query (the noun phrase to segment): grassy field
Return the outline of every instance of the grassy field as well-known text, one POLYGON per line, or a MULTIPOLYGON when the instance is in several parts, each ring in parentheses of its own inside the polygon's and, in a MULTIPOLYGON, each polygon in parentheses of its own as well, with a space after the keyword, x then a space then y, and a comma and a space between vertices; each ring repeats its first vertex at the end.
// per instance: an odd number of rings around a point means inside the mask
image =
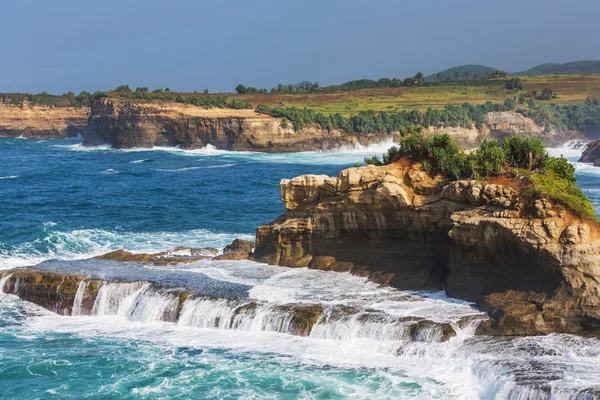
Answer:
MULTIPOLYGON (((269 94, 265 95, 228 95, 236 99, 256 105, 260 103, 275 106, 282 102, 287 107, 308 107, 327 114, 340 113, 348 117, 360 111, 374 110, 379 111, 391 111, 434 108, 442 108, 446 105, 451 104, 455 105, 467 102, 474 104, 479 104, 487 101, 502 102, 509 96, 514 96, 514 92, 505 90, 503 86, 496 85, 490 86, 479 86, 471 85, 461 86, 440 84, 442 85, 391 88, 383 89, 369 89, 354 91, 347 91, 329 94, 315 93, 288 95, 269 94)), ((588 75, 550 75, 535 77, 523 77, 525 89, 523 93, 536 90, 539 94, 544 88, 553 88, 559 96, 552 101, 560 104, 584 102, 588 97, 600 98, 600 74, 588 75)))

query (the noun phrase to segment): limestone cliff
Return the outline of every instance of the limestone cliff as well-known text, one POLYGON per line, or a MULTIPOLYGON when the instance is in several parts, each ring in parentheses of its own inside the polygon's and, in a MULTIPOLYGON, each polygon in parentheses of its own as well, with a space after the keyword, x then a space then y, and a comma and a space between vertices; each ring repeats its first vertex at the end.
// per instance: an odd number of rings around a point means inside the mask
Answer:
POLYGON ((84 106, 78 108, 70 106, 51 107, 36 105, 30 108, 26 102, 22 105, 14 105, 0 102, 0 136, 33 138, 38 139, 51 139, 73 137, 83 132, 87 124, 90 109, 84 106))
POLYGON ((538 136, 548 146, 558 146, 571 139, 585 138, 585 136, 579 132, 571 131, 560 131, 555 128, 551 128, 547 129, 536 124, 534 120, 515 112, 491 112, 485 115, 483 123, 479 130, 475 127, 470 128, 454 127, 441 127, 437 128, 431 127, 425 131, 426 134, 433 135, 445 132, 449 134, 464 148, 472 148, 477 147, 485 138, 502 139, 506 137, 517 135, 526 136, 538 136))
POLYGON ((462 181, 448 182, 439 177, 431 177, 417 165, 405 163, 378 167, 372 166, 342 170, 337 177, 308 175, 281 181, 280 190, 287 212, 271 223, 258 228, 254 259, 272 264, 350 272, 368 277, 376 282, 410 290, 445 290, 449 296, 473 301, 491 314, 491 322, 480 327, 481 331, 494 334, 544 334, 552 332, 600 333, 600 230, 595 222, 581 221, 543 199, 527 205, 520 197, 518 186, 504 182, 462 181))
POLYGON ((103 99, 92 102, 90 120, 84 134, 84 145, 110 144, 116 148, 164 146, 173 146, 178 145, 186 149, 199 148, 210 144, 220 149, 233 150, 252 150, 268 152, 287 152, 325 149, 349 144, 379 142, 385 139, 386 135, 349 135, 339 131, 327 132, 315 124, 295 132, 291 127, 282 127, 281 119, 258 113, 252 110, 218 109, 206 109, 191 105, 172 102, 125 101, 113 99, 103 99))

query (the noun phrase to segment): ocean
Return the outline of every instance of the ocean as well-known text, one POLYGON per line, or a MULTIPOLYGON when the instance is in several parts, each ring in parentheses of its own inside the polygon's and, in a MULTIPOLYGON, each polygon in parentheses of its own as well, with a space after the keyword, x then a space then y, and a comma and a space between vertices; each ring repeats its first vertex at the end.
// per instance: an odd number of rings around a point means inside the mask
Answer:
MULTIPOLYGON (((208 294, 227 293, 228 298, 186 302, 178 323, 158 322, 157 312, 168 305, 169 299, 149 286, 131 287, 119 282, 107 289, 93 316, 62 317, 6 294, 0 294, 0 393, 2 399, 330 399, 596 399, 600 392, 600 340, 557 334, 542 337, 498 338, 473 335, 482 314, 467 302, 448 298, 442 293, 411 293, 381 287, 351 274, 270 266, 247 261, 217 262, 208 260, 176 267, 122 266, 86 259, 121 248, 136 252, 157 252, 178 246, 221 248, 235 238, 252 239, 256 228, 284 212, 278 189, 279 180, 307 173, 334 175, 369 155, 382 153, 390 144, 326 153, 267 154, 220 151, 210 147, 191 151, 169 148, 114 150, 104 147, 84 148, 78 140, 31 140, 0 138, 0 270, 42 263, 49 268, 100 275, 110 279, 121 276, 151 276, 190 285, 208 294), (291 336, 282 328, 277 306, 288 304, 321 304, 327 320, 316 324, 308 337, 291 336), (232 307, 248 301, 260 302, 259 318, 239 320, 234 329, 221 321, 232 317, 232 307), (433 325, 407 340, 405 320, 410 317, 427 318, 433 325), (458 334, 444 341, 438 327, 450 324, 458 334), (351 307, 354 313, 334 318, 343 307, 351 307), (467 317, 472 323, 459 323, 467 317)), ((563 154, 576 164, 578 183, 600 211, 600 169, 576 162, 581 150, 574 142, 550 151, 554 155, 563 154)))

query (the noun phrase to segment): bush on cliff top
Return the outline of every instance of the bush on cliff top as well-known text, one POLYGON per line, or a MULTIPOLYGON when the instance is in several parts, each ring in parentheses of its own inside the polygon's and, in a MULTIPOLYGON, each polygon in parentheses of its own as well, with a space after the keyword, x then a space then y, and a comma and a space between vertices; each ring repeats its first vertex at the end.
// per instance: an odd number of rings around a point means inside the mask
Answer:
POLYGON ((391 147, 380 159, 376 156, 365 159, 366 164, 385 165, 404 158, 423 162, 424 167, 430 174, 439 174, 451 180, 468 179, 478 179, 502 175, 509 172, 526 177, 522 192, 524 197, 529 200, 545 197, 571 210, 574 214, 592 219, 597 220, 593 206, 576 184, 575 167, 563 157, 550 157, 539 137, 528 137, 514 136, 503 141, 487 140, 482 143, 479 149, 469 152, 462 151, 454 139, 445 133, 430 138, 416 132, 401 139, 398 146, 391 147))

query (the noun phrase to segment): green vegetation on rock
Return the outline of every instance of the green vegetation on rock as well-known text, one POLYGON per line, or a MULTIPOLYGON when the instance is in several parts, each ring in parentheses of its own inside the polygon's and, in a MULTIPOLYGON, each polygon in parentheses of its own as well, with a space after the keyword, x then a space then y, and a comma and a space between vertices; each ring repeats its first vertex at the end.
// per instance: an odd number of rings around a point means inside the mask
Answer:
POLYGON ((453 138, 446 134, 427 137, 419 133, 413 133, 401 139, 398 146, 391 147, 381 158, 375 157, 365 159, 366 163, 378 166, 385 165, 404 159, 423 163, 423 167, 432 175, 439 174, 451 180, 470 179, 484 179, 496 176, 524 177, 518 181, 525 199, 529 201, 542 198, 546 198, 567 208, 576 215, 596 221, 594 207, 576 184, 575 167, 564 158, 550 157, 539 137, 512 136, 503 141, 491 140, 484 141, 479 149, 467 153, 463 151, 453 138))

